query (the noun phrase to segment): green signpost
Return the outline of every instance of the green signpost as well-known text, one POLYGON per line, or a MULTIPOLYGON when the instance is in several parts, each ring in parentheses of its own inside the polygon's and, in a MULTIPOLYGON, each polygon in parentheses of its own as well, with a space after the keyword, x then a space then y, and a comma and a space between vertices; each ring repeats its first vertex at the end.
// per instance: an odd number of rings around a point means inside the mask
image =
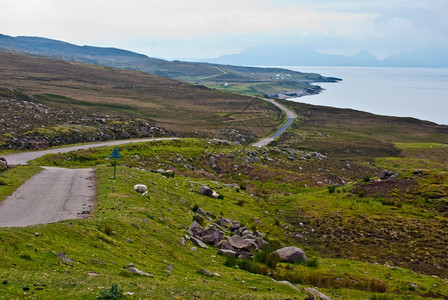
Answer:
POLYGON ((115 147, 112 152, 110 156, 110 158, 114 158, 114 174, 113 179, 115 179, 116 175, 116 162, 117 158, 122 158, 121 153, 120 155, 119 151, 117 147, 115 147))

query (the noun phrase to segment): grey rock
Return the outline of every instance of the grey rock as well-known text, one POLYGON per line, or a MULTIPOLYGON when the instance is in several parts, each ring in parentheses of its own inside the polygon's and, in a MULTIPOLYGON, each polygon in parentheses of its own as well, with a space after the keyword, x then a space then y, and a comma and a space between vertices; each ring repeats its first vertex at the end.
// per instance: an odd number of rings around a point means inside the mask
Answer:
POLYGON ((229 242, 231 246, 237 249, 245 250, 250 252, 252 253, 258 250, 258 246, 251 240, 247 239, 245 239, 237 235, 236 235, 229 237, 229 242))
POLYGON ((203 224, 204 223, 204 219, 201 215, 197 214, 195 214, 193 218, 194 220, 195 221, 200 224, 203 224))
POLYGON ((279 255, 279 260, 282 262, 286 262, 293 263, 298 260, 307 261, 307 258, 303 250, 299 248, 292 246, 288 247, 285 247, 277 250, 273 252, 279 255))
POLYGON ((237 253, 236 251, 227 249, 218 249, 218 253, 225 256, 230 257, 236 257, 237 253))
POLYGON ((305 288, 305 291, 312 294, 312 295, 318 299, 327 300, 331 300, 333 299, 320 292, 317 289, 313 288, 305 288))
POLYGON ((223 234, 221 231, 214 227, 209 227, 211 228, 208 228, 203 231, 201 236, 204 242, 208 244, 214 245, 221 241, 223 238, 223 234))
POLYGON ((250 233, 248 234, 246 234, 242 237, 244 238, 254 240, 257 238, 256 236, 250 233))
POLYGON ((391 175, 388 179, 387 177, 387 181, 392 181, 398 177, 400 175, 398 174, 395 174, 391 175))
POLYGON ((268 242, 259 237, 257 237, 254 242, 255 242, 255 243, 258 247, 258 249, 262 249, 269 244, 268 243, 268 242))
POLYGON ((246 229, 244 230, 239 234, 244 235, 248 235, 252 233, 248 230, 246 229))
POLYGON ((239 222, 237 221, 232 221, 231 223, 230 230, 233 231, 240 229, 240 227, 241 227, 239 222))
POLYGON ((191 241, 198 246, 205 249, 208 249, 208 246, 203 242, 197 238, 195 237, 191 237, 191 241))
POLYGON ((144 276, 148 276, 154 278, 154 276, 149 273, 142 271, 134 267, 129 267, 128 270, 128 272, 133 273, 144 276))
POLYGON ((206 212, 202 209, 200 208, 198 208, 196 212, 199 214, 202 214, 200 215, 206 216, 206 212))
POLYGON ((188 234, 192 236, 201 236, 202 234, 203 229, 202 228, 200 224, 199 226, 199 223, 195 221, 193 221, 188 229, 188 234))
POLYGON ((234 250, 236 249, 232 247, 228 241, 223 240, 221 241, 217 244, 216 245, 219 249, 234 250))
POLYGON ((265 238, 266 237, 262 232, 258 231, 255 232, 258 237, 265 238))
POLYGON ((56 255, 63 260, 65 262, 73 263, 74 261, 67 257, 64 252, 60 252, 60 253, 56 255))
POLYGON ((239 253, 237 258, 239 259, 250 260, 252 258, 250 254, 246 252, 243 252, 239 253))
POLYGON ((204 275, 212 277, 213 276, 215 275, 211 272, 203 268, 201 268, 197 271, 200 273, 204 275))

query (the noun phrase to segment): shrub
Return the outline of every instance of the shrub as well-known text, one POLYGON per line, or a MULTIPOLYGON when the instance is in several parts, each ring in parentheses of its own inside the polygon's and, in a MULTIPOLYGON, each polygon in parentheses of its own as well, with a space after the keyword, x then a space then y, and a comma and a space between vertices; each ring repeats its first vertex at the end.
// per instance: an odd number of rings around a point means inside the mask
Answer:
POLYGON ((373 295, 368 299, 373 300, 389 300, 393 299, 392 297, 388 295, 375 294, 373 295))
POLYGON ((199 210, 199 206, 196 202, 192 208, 192 211, 195 212, 197 212, 198 208, 199 210))
POLYGON ((277 264, 280 260, 280 258, 278 254, 276 253, 271 253, 267 256, 266 261, 266 266, 271 268, 275 268, 277 264))
POLYGON ((236 204, 240 206, 243 206, 245 202, 245 200, 239 199, 236 204))
POLYGON ((21 252, 19 255, 20 258, 28 260, 31 260, 31 257, 29 253, 27 252, 21 252))
POLYGON ((328 188, 329 193, 334 193, 336 189, 336 186, 330 186, 326 187, 328 188))
POLYGON ((370 177, 368 176, 364 176, 363 178, 363 182, 369 182, 370 181, 370 177))
POLYGON ((276 217, 274 225, 279 226, 280 224, 280 220, 281 219, 277 218, 276 217))
POLYGON ((366 192, 363 190, 362 190, 358 192, 358 197, 362 198, 363 197, 365 196, 366 192))
POLYGON ((100 295, 96 298, 99 299, 118 299, 123 298, 122 288, 121 290, 118 286, 119 285, 113 284, 112 284, 110 288, 106 290, 100 291, 100 295))
POLYGON ((319 266, 319 262, 316 257, 312 259, 311 259, 306 262, 306 264, 308 267, 317 268, 319 266))
POLYGON ((112 234, 113 230, 109 225, 106 225, 104 228, 104 233, 108 236, 110 236, 112 234))

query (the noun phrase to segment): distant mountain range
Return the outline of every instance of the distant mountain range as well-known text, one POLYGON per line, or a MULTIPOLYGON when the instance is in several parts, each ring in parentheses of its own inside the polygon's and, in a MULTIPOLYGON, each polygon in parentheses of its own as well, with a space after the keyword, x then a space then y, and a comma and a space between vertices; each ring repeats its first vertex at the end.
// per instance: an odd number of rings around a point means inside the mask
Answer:
POLYGON ((212 63, 242 65, 267 66, 357 66, 380 67, 448 67, 448 50, 442 49, 432 49, 392 55, 382 60, 379 59, 367 50, 363 50, 352 56, 328 54, 324 54, 310 48, 297 45, 260 45, 249 48, 238 54, 226 55, 212 59, 205 59, 200 61, 212 63))

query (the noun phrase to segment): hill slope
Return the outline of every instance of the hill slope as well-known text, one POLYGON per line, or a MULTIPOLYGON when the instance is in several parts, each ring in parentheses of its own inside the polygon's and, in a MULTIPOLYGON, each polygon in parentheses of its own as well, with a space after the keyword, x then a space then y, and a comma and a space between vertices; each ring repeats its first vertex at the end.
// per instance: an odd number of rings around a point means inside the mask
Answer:
POLYGON ((109 120, 107 124, 117 119, 141 119, 153 125, 162 126, 168 130, 188 135, 215 135, 233 128, 247 133, 248 142, 257 135, 262 136, 266 135, 282 121, 282 114, 277 108, 259 99, 222 92, 141 72, 108 68, 53 59, 41 58, 0 51, 0 82, 3 89, 2 100, 11 110, 2 110, 4 127, 2 125, 2 133, 23 132, 46 126, 52 127, 66 124, 82 124, 91 126, 109 120), (44 115, 36 116, 28 123, 16 119, 20 116, 20 109, 14 110, 11 100, 16 98, 36 103, 56 109, 62 110, 57 118, 49 118, 44 115), (83 122, 85 114, 90 114, 92 122, 83 122), (10 90, 19 90, 22 94, 14 92, 10 90), (69 118, 73 114, 79 116, 69 118))
POLYGON ((58 58, 66 60, 89 63, 118 68, 137 70, 169 78, 210 86, 214 88, 240 92, 248 94, 273 94, 285 91, 306 90, 313 93, 317 93, 321 90, 309 83, 332 81, 339 80, 335 78, 328 78, 315 74, 297 72, 276 68, 265 68, 243 67, 201 63, 162 60, 131 52, 114 48, 105 48, 86 46, 79 46, 55 40, 37 37, 15 37, 0 35, 0 47, 17 51, 27 54, 34 54, 58 58), (280 86, 277 74, 287 75, 280 86))

